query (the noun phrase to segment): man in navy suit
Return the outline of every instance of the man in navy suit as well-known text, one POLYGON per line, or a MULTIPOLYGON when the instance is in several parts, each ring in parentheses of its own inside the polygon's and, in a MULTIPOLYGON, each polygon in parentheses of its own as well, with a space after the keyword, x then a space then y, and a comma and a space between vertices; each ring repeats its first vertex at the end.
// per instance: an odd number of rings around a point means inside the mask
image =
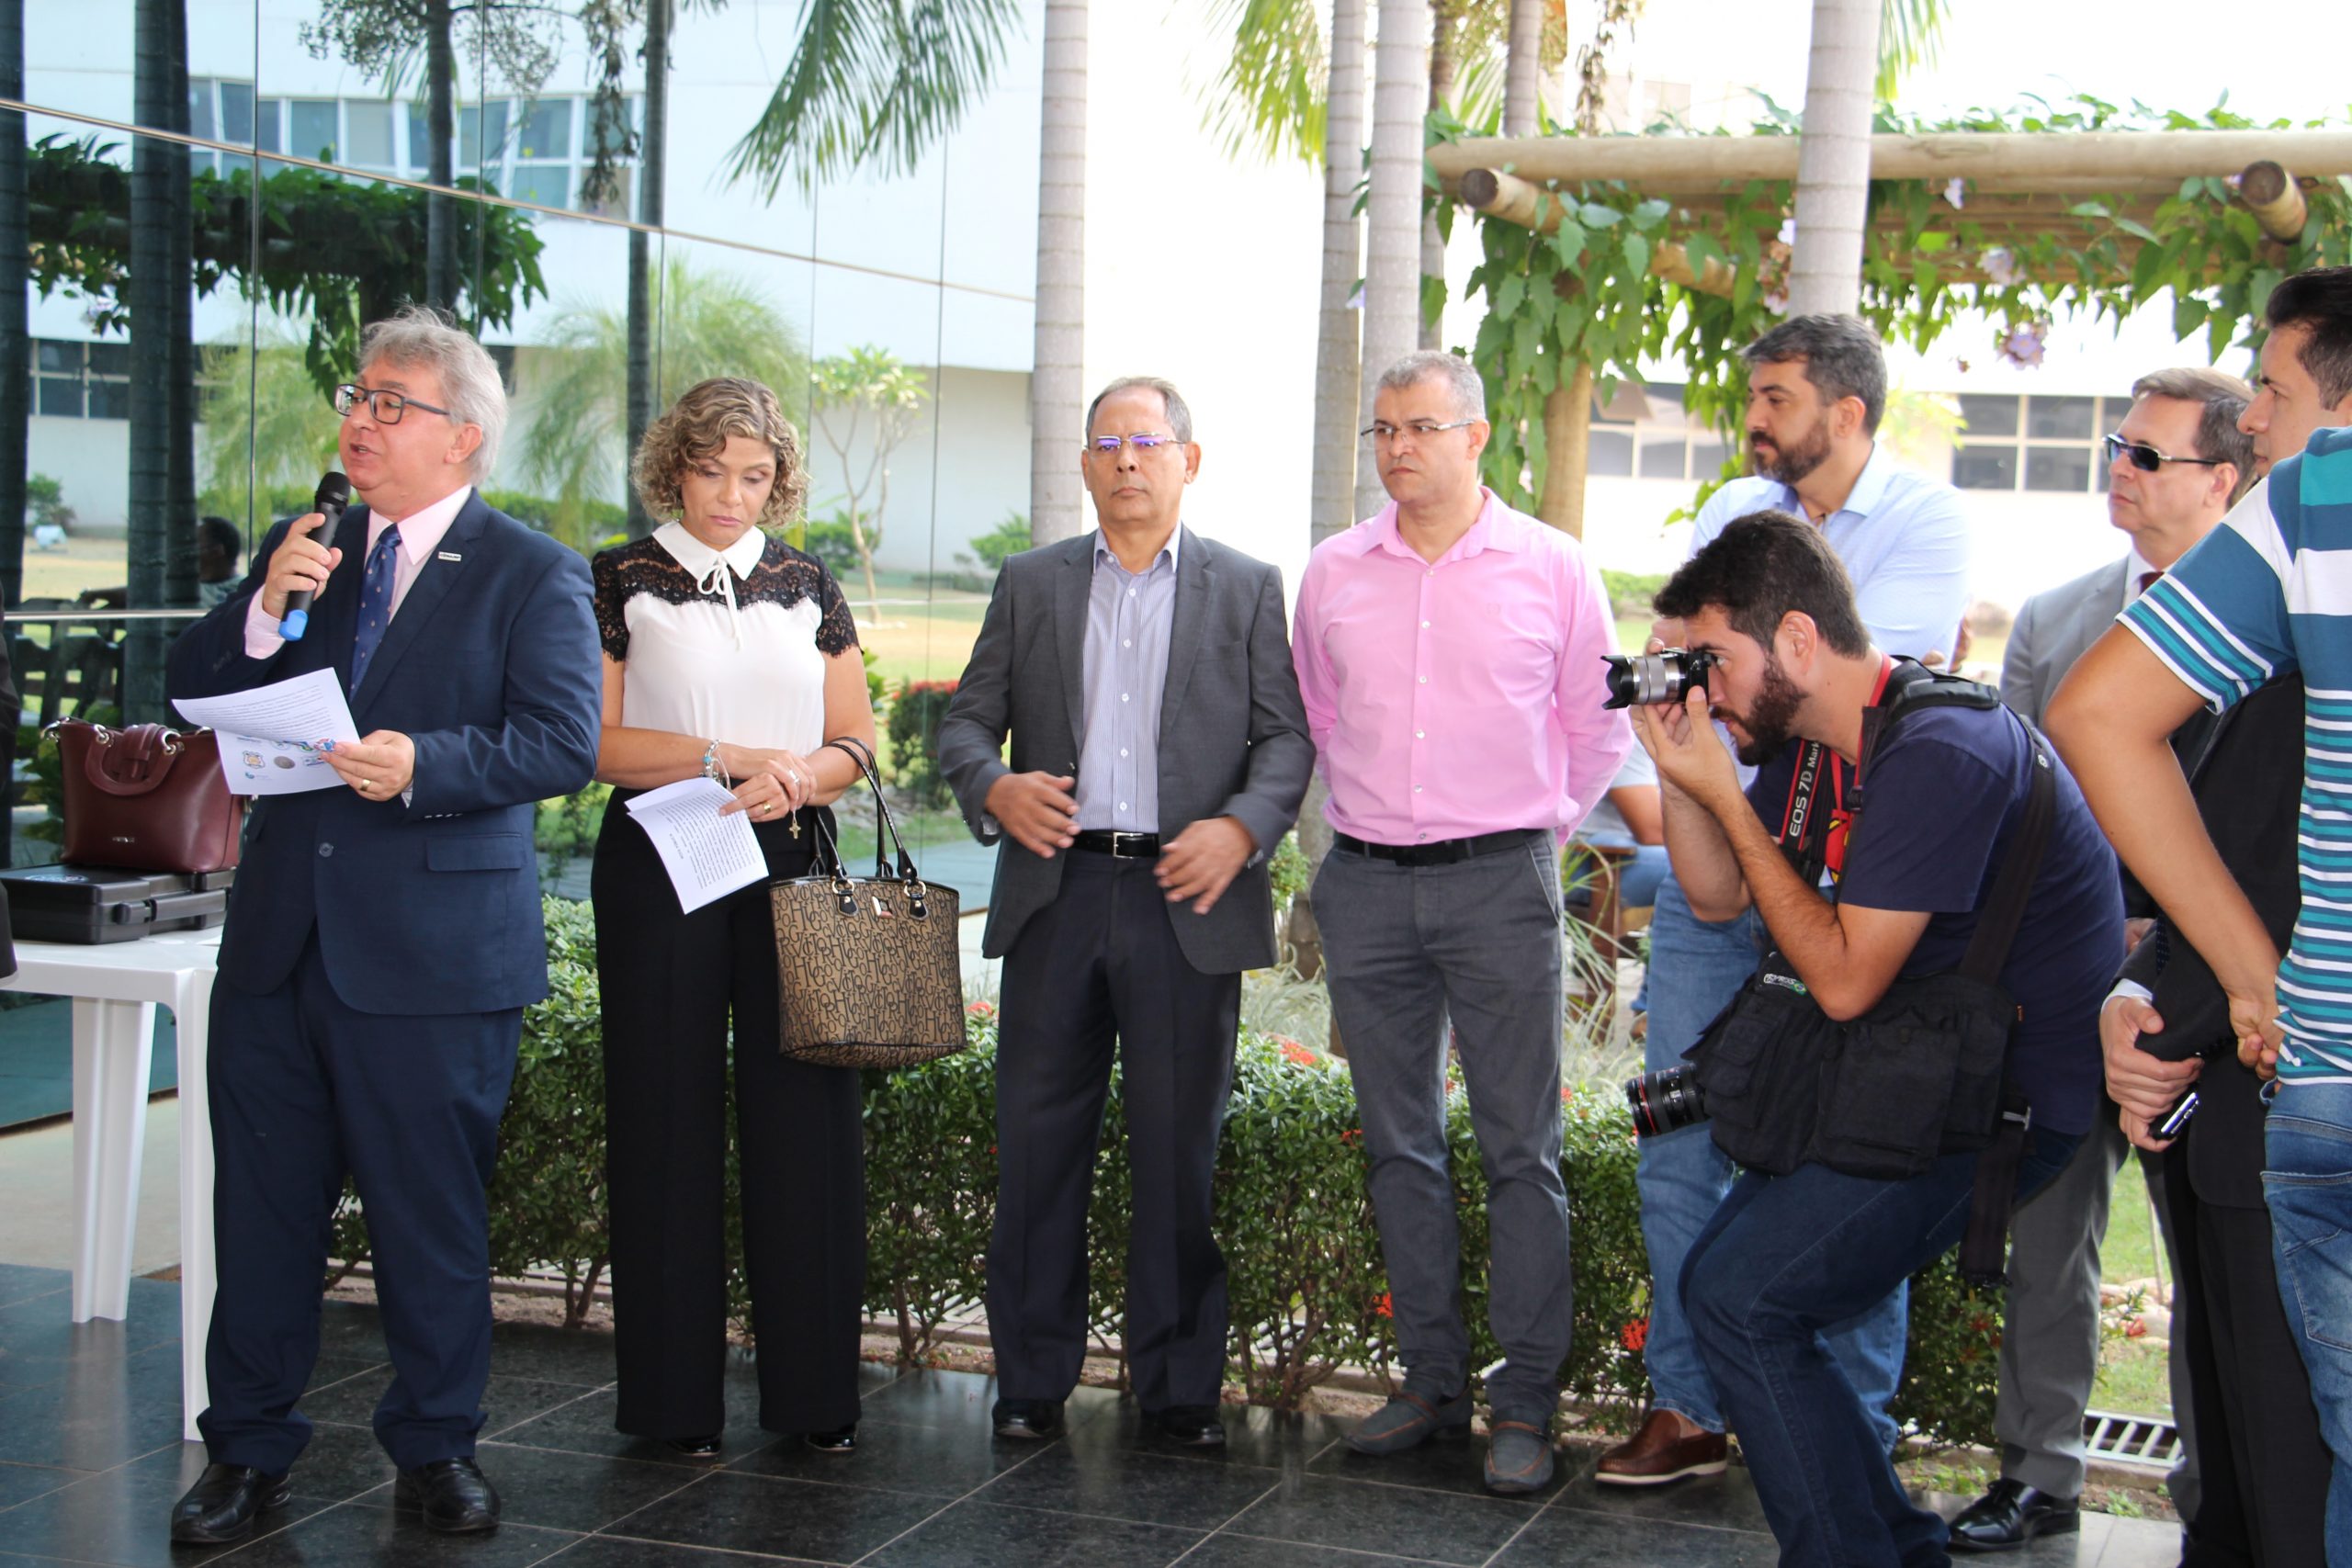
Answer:
POLYGON ((583 787, 594 767, 600 705, 598 649, 586 561, 486 505, 471 486, 490 470, 507 412, 498 368, 478 342, 414 307, 367 330, 357 380, 336 390, 342 461, 359 497, 328 548, 316 513, 277 527, 254 553, 265 565, 171 649, 170 695, 210 697, 331 668, 345 684, 361 739, 333 752, 339 786, 255 801, 223 936, 209 1033, 219 1289, 205 1356, 212 1404, 198 1418, 211 1463, 172 1514, 175 1540, 236 1540, 288 1495, 288 1474, 311 1427, 296 1408, 315 1362, 330 1218, 348 1172, 365 1206, 392 1378, 373 1423, 400 1473, 396 1495, 439 1531, 494 1529, 500 1503, 473 1459, 490 1348, 485 1189, 516 1056, 522 1010, 548 990, 533 840, 534 802, 583 787), (305 636, 282 637, 288 593, 316 593, 305 636))

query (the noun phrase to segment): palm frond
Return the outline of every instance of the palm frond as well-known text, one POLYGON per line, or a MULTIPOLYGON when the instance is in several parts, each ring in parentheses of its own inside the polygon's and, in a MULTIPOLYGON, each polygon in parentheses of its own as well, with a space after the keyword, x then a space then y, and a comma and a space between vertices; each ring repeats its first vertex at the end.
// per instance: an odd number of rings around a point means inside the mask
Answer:
MULTIPOLYGON (((553 314, 537 333, 528 378, 518 392, 522 465, 532 481, 561 502, 618 499, 626 483, 628 321, 625 308, 575 299, 553 314)), ((808 363, 800 334, 781 309, 754 284, 727 272, 694 270, 684 258, 672 257, 656 277, 656 403, 663 406, 694 383, 721 374, 763 380, 789 404, 807 381, 808 363)))
POLYGON ((1874 92, 1879 100, 1891 103, 1903 77, 1917 67, 1933 62, 1940 50, 1942 28, 1949 16, 1948 0, 1882 0, 1877 73, 1874 92))
POLYGON ((1328 92, 1328 56, 1319 6, 1313 0, 1211 0, 1207 37, 1233 39, 1230 53, 1214 77, 1193 89, 1204 105, 1204 122, 1229 158, 1258 156, 1279 161, 1295 157, 1319 167, 1323 160, 1328 92))
POLYGON ((727 175, 772 197, 789 176, 806 187, 861 167, 887 176, 903 175, 984 96, 1002 58, 1008 33, 1021 15, 1021 0, 804 0, 799 44, 759 119, 729 153, 727 175))

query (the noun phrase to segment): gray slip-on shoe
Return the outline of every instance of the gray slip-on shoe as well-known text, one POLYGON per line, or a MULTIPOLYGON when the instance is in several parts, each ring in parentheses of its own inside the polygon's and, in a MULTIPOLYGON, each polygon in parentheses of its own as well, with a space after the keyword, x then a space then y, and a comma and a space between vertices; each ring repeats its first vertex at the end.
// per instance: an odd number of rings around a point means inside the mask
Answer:
POLYGON ((1555 1472, 1554 1449, 1550 1434, 1544 1427, 1513 1420, 1492 1421, 1490 1445, 1485 1461, 1484 1479, 1487 1489, 1496 1494, 1517 1495, 1538 1491, 1550 1482, 1555 1472))
POLYGON ((1431 1438, 1460 1438, 1468 1432, 1474 1405, 1468 1389, 1450 1399, 1432 1400, 1407 1388, 1347 1435, 1346 1442, 1357 1452, 1376 1456, 1404 1452, 1431 1438))

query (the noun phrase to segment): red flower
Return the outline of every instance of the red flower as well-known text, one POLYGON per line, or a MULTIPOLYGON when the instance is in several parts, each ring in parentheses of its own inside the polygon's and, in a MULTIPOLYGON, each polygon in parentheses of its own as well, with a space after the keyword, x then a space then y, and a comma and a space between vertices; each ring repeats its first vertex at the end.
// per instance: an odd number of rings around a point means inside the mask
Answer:
POLYGON ((1646 1318, 1627 1323, 1621 1331, 1621 1342, 1624 1349, 1630 1352, 1641 1352, 1645 1347, 1650 1322, 1646 1318))
POLYGON ((1361 1142, 1363 1134, 1361 1128, 1351 1128, 1344 1131, 1340 1134, 1342 1142, 1351 1144, 1361 1142))
POLYGON ((1384 1292, 1375 1299, 1373 1307, 1375 1315, 1385 1318, 1394 1318, 1391 1293, 1384 1292))
POLYGON ((993 1004, 983 999, 967 1004, 967 1015, 983 1018, 994 1016, 996 1010, 993 1004))
POLYGON ((1278 1039, 1283 1057, 1293 1065, 1302 1066, 1316 1066, 1321 1059, 1312 1051, 1295 1040, 1278 1039))
POLYGON ((2148 1326, 2143 1317, 2134 1316, 2125 1325, 2123 1332, 2127 1338, 2141 1338, 2148 1334, 2148 1326))

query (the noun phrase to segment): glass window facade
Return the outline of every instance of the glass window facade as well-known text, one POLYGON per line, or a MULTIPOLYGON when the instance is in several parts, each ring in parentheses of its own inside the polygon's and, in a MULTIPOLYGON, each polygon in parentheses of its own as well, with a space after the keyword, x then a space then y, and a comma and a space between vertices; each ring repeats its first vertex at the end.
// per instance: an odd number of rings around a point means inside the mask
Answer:
MULTIPOLYGON (((349 55, 327 0, 94 0, 26 8, 26 98, 34 113, 0 112, 0 132, 25 145, 36 275, 21 279, 22 326, 0 309, 0 365, 25 388, 27 520, 20 540, 0 528, 0 586, 27 725, 82 711, 130 721, 164 719, 163 656, 206 597, 196 547, 200 517, 228 518, 244 541, 240 577, 274 523, 306 511, 322 470, 338 463, 331 385, 354 373, 357 322, 411 298, 442 304, 492 349, 511 389, 507 442, 480 487, 497 506, 588 555, 630 535, 631 359, 655 413, 708 375, 764 378, 803 434, 808 502, 793 525, 850 593, 885 706, 903 684, 956 679, 976 635, 1006 521, 1026 513, 1035 110, 950 134, 979 141, 931 150, 911 170, 865 171, 815 184, 731 177, 730 153, 766 109, 769 88, 739 65, 780 47, 752 10, 682 7, 669 53, 673 127, 649 125, 641 35, 620 39, 619 134, 599 129, 594 52, 571 12, 535 13, 532 47, 456 25, 456 75, 435 91, 422 37, 349 55), (921 393, 880 455, 854 394, 820 401, 812 364, 873 348, 912 377, 921 393), (186 45, 142 51, 140 26, 182 6, 186 45), (652 223, 638 209, 649 158, 663 161, 668 207, 652 223), (447 101, 450 186, 431 188, 435 99, 447 101), (108 667, 101 705, 60 664, 108 667)), ((8 857, 19 864, 53 857, 57 833, 41 751, 28 742, 9 776, 8 857)), ((575 806, 542 836, 550 885, 582 892, 595 812, 575 806)), ((910 808, 918 844, 969 840, 934 798, 910 808)))
POLYGON ((1971 393, 1960 396, 1963 427, 1952 453, 1951 483, 1962 490, 2088 493, 2106 490, 2106 468, 2099 448, 2099 436, 2129 411, 2130 399, 2036 394, 2023 396, 1971 393))

